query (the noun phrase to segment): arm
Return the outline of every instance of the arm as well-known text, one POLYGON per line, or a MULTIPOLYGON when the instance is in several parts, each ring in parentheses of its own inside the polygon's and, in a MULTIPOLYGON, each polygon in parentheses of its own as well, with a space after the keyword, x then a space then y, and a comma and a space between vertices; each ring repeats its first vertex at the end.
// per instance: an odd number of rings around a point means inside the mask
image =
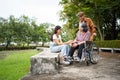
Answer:
POLYGON ((92 20, 90 18, 90 24, 91 34, 90 41, 93 41, 95 36, 96 36, 96 28, 92 20))
MULTIPOLYGON (((56 44, 61 45, 65 44, 69 44, 74 41, 72 40, 68 40, 70 41, 64 42, 62 40, 60 35, 58 40, 58 38, 53 39, 56 44)), ((55 35, 54 37, 56 37, 55 35)))
POLYGON ((64 43, 60 40, 56 39, 53 40, 56 44, 61 45, 64 43))
POLYGON ((66 44, 70 44, 74 41, 73 40, 69 40, 69 41, 63 43, 66 44))

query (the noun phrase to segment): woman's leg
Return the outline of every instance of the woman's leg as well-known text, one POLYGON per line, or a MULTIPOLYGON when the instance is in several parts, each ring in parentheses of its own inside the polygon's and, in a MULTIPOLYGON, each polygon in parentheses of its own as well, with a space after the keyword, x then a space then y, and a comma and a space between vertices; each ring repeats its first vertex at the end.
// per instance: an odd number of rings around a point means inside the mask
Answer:
POLYGON ((68 56, 69 50, 69 46, 67 45, 61 45, 62 49, 61 47, 61 52, 60 53, 62 54, 59 54, 60 59, 60 63, 67 65, 71 64, 69 63, 71 62, 65 61, 65 57, 68 56))
POLYGON ((60 45, 58 46, 54 46, 50 48, 51 50, 51 52, 59 52, 64 56, 68 56, 69 50, 69 46, 67 45, 60 45))
POLYGON ((68 56, 73 57, 73 55, 75 51, 78 47, 79 46, 75 47, 72 47, 71 45, 70 50, 68 56))
POLYGON ((68 55, 69 47, 68 45, 61 45, 59 46, 54 46, 51 48, 51 52, 60 52, 59 56, 60 60, 60 63, 65 64, 69 64, 69 62, 64 61, 64 56, 67 56, 68 55))
POLYGON ((50 48, 51 52, 55 53, 60 52, 61 52, 62 46, 53 46, 51 47, 50 48))
POLYGON ((78 56, 81 60, 82 53, 83 47, 84 49, 84 44, 80 44, 82 45, 79 45, 78 54, 78 56))
POLYGON ((64 56, 68 56, 69 52, 69 46, 67 45, 62 45, 61 54, 64 56))

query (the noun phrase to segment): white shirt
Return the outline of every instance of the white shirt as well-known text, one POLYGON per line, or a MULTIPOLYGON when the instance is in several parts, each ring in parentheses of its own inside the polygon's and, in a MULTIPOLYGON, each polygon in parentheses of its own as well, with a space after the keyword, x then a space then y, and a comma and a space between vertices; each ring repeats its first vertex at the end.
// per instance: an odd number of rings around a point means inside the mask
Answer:
POLYGON ((58 37, 55 33, 53 36, 53 40, 56 39, 61 40, 61 35, 58 35, 58 37))
POLYGON ((49 42, 52 43, 56 44, 54 41, 54 39, 58 39, 60 42, 61 38, 61 35, 58 35, 58 36, 55 34, 53 34, 53 41, 49 42))

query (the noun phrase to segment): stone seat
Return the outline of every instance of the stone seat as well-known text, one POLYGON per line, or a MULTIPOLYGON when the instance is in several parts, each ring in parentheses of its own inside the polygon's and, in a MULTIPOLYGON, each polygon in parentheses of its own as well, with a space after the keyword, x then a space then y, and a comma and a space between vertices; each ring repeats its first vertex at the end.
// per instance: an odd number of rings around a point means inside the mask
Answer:
POLYGON ((40 48, 44 50, 38 54, 31 57, 31 62, 30 60, 31 64, 30 70, 31 74, 53 74, 58 73, 59 69, 59 66, 57 62, 56 61, 57 58, 59 53, 51 53, 49 48, 40 48))

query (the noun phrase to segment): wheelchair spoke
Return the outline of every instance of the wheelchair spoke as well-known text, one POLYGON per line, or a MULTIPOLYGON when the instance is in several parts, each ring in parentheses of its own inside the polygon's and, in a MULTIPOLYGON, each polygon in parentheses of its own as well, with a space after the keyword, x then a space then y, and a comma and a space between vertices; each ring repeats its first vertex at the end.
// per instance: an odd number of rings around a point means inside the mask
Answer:
POLYGON ((98 63, 100 56, 99 55, 99 51, 98 47, 94 44, 93 44, 91 52, 91 63, 95 64, 98 63))

